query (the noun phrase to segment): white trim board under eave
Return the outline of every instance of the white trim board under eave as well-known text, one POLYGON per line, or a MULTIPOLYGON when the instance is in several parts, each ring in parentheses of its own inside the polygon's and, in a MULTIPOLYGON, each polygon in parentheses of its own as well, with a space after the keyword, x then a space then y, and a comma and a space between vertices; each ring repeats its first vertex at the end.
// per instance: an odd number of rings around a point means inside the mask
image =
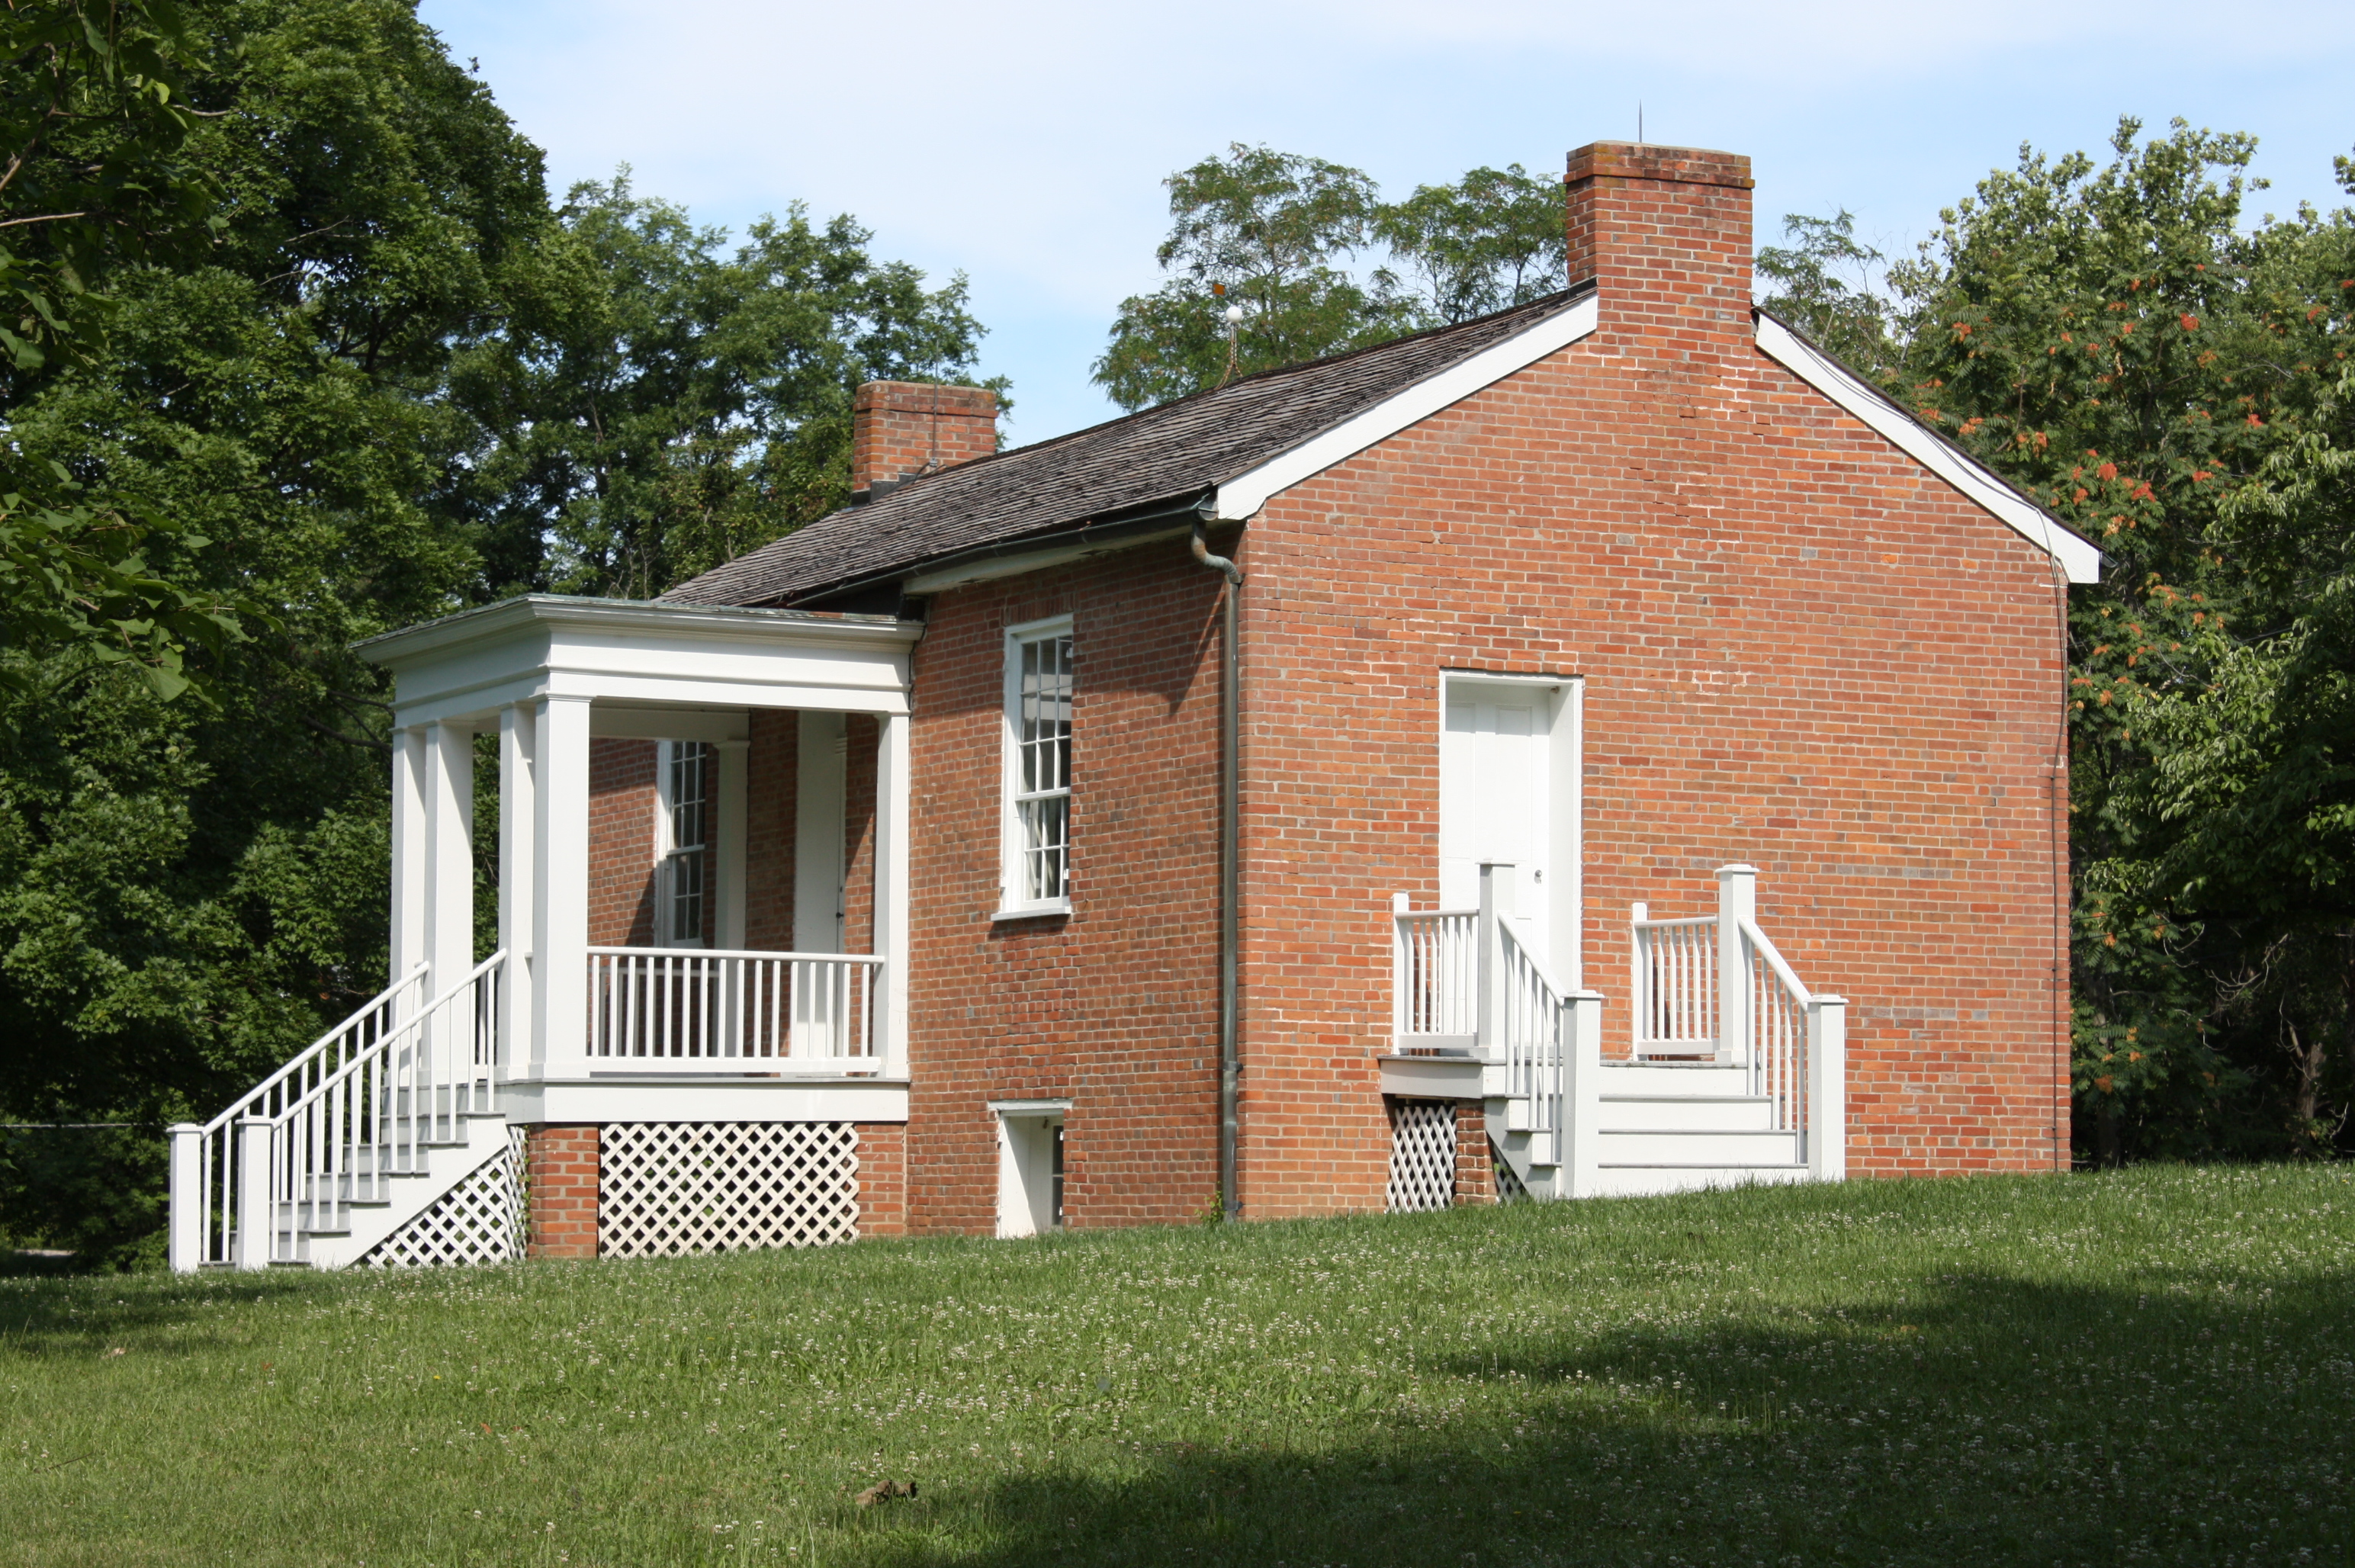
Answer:
POLYGON ((1273 496, 1595 331, 1600 318, 1597 296, 1591 294, 1457 364, 1412 385, 1337 426, 1217 486, 1214 517, 1226 520, 1247 520, 1273 496))
POLYGON ((1923 425, 1775 319, 1763 314, 1757 317, 1756 341, 1762 350, 1955 487, 1961 494, 2049 554, 2062 569, 2072 583, 2098 582, 2102 556, 2097 547, 2064 528, 1998 476, 1923 425))

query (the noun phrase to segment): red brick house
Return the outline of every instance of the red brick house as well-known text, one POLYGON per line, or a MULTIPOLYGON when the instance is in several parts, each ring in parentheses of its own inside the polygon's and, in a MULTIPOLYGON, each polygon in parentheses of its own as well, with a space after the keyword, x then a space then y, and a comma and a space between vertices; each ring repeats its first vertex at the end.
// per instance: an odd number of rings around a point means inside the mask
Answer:
POLYGON ((1000 453, 987 392, 881 383, 858 394, 854 506, 645 604, 527 597, 394 634, 368 649, 398 676, 393 990, 222 1118, 175 1143, 176 1261, 407 1262, 507 1254, 527 1221, 538 1251, 629 1253, 927 1232, 1187 1221, 1221 1203, 1248 1219, 1864 1174, 2051 1169, 2067 1158, 2063 594, 2099 569, 2096 549, 1753 304, 1748 162, 1720 153, 1599 143, 1570 158, 1571 289, 1499 315, 1232 385, 1041 444, 1000 453), (475 962, 467 832, 474 736, 501 737, 500 951, 475 962))

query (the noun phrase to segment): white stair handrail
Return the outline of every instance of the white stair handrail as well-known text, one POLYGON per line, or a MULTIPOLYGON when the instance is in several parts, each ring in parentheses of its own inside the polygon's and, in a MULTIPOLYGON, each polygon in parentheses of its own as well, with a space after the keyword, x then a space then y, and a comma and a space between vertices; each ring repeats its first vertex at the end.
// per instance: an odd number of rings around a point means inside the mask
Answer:
POLYGON ((1737 863, 1719 869, 1720 913, 1671 921, 1651 920, 1646 903, 1631 910, 1631 993, 1636 1057, 1702 1056, 1742 1070, 1745 1093, 1767 1100, 1773 1128, 1795 1134, 1811 1177, 1838 1180, 1845 1176, 1845 997, 1811 991, 1754 919, 1756 870, 1737 863))
POLYGON ((299 1232, 328 1222, 345 1203, 378 1194, 389 1175, 420 1168, 423 1146, 456 1133, 460 1116, 487 1107, 499 1023, 496 999, 506 960, 502 949, 421 1008, 410 1001, 431 972, 422 963, 208 1124, 172 1128, 170 1266, 184 1272, 212 1263, 255 1268, 293 1258, 299 1232))
POLYGON ((205 1263, 228 1263, 238 1220, 238 1174, 243 1163, 234 1156, 236 1125, 250 1117, 273 1118, 394 1027, 400 1014, 414 1010, 413 1000, 430 976, 430 964, 422 961, 265 1078, 208 1124, 181 1124, 171 1129, 169 1259, 172 1269, 186 1273, 205 1263))
MULTIPOLYGON (((497 994, 507 957, 503 948, 475 965, 466 976, 375 1040, 299 1100, 268 1120, 267 1169, 259 1185, 269 1200, 268 1234, 257 1239, 241 1224, 234 1261, 245 1267, 296 1259, 303 1232, 335 1227, 344 1204, 382 1195, 391 1176, 422 1172, 427 1145, 464 1139, 464 1116, 491 1109, 491 1083, 501 1018, 497 994)), ((240 1180, 254 1184, 256 1173, 249 1168, 240 1180)))

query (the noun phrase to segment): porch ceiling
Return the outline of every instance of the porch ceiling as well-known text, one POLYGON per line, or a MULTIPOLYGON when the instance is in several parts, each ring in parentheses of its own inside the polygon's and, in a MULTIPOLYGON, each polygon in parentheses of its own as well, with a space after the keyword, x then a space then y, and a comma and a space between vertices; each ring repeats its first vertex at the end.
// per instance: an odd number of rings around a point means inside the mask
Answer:
POLYGON ((396 724, 495 722, 500 707, 545 696, 592 699, 600 733, 652 733, 663 728, 656 715, 666 709, 701 728, 740 723, 742 709, 766 708, 906 715, 911 652, 922 624, 887 617, 820 614, 796 611, 720 608, 530 594, 368 639, 356 651, 394 673, 396 724))

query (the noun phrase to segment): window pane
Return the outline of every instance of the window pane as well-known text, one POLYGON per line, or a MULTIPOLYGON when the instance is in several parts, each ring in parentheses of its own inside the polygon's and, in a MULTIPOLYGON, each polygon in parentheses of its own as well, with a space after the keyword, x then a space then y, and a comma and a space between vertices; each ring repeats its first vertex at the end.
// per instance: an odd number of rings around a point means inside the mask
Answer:
POLYGON ((1018 835, 1016 897, 1027 904, 1060 900, 1068 895, 1070 803, 1074 679, 1071 637, 1064 635, 1022 641, 1016 649, 1017 695, 1013 720, 1015 752, 1015 790, 1018 835))
POLYGON ((1021 815, 1024 832, 1025 901, 1035 902, 1065 897, 1068 844, 1069 796, 1056 795, 1022 803, 1021 815))
POLYGON ((704 876, 704 853, 698 848, 671 856, 672 881, 671 936, 674 941, 698 941, 703 936, 704 876))
POLYGON ((709 748, 701 742, 679 742, 673 745, 669 781, 672 804, 672 848, 681 849, 700 847, 706 843, 706 805, 709 748))

